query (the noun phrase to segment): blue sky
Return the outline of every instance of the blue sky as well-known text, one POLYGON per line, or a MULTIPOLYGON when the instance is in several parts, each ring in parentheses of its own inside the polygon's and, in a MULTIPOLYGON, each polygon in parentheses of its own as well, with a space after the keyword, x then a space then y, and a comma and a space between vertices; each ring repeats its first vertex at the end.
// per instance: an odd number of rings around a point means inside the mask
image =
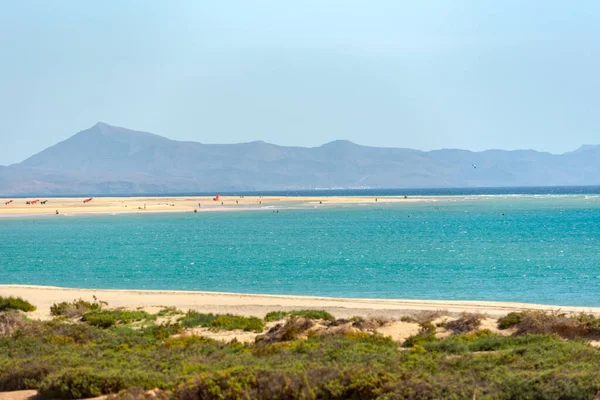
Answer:
POLYGON ((272 1, 161 1, 105 0, 97 2, 39 0, 3 2, 0 9, 0 165, 17 162, 100 121, 129 128, 148 131, 179 140, 191 140, 209 143, 230 143, 261 140, 283 145, 317 146, 335 139, 347 139, 365 145, 408 147, 421 149, 462 148, 474 150, 531 148, 557 153, 572 150, 583 144, 600 142, 600 1, 496 1, 476 0, 398 1, 309 0, 296 2, 272 1))

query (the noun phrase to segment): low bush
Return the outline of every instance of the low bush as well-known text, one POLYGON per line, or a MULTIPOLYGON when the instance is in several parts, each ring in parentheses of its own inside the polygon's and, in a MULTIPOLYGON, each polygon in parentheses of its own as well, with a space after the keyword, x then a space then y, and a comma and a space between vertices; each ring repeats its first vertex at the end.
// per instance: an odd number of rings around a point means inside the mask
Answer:
POLYGON ((499 329, 503 330, 508 329, 517 325, 520 323, 523 315, 523 312, 511 312, 505 316, 498 319, 498 329, 499 329))
POLYGON ((26 360, 22 362, 17 361, 6 364, 3 366, 0 362, 0 392, 22 390, 28 388, 36 388, 38 382, 40 382, 49 374, 53 366, 43 360, 26 360))
POLYGON ((421 310, 423 311, 416 312, 413 316, 414 320, 418 323, 422 323, 431 322, 436 319, 441 317, 444 316, 448 315, 448 311, 446 310, 421 310))
POLYGON ((36 310, 36 307, 27 301, 19 297, 12 297, 14 296, 6 297, 0 296, 0 312, 11 310, 18 310, 26 312, 31 312, 36 310))
POLYGON ((436 326, 431 322, 424 322, 419 324, 420 325, 420 329, 419 334, 435 334, 437 329, 436 330, 436 326))
POLYGON ((184 316, 177 321, 182 327, 187 328, 191 328, 199 326, 206 327, 210 326, 210 324, 217 316, 211 313, 200 313, 193 310, 189 310, 184 316))
POLYGON ((159 316, 157 317, 162 317, 178 315, 183 314, 183 312, 175 307, 165 307, 155 315, 159 316))
POLYGON ((264 317, 265 322, 277 321, 289 316, 294 316, 301 317, 309 319, 317 320, 334 321, 335 317, 331 314, 326 311, 322 310, 307 309, 305 310, 281 311, 270 312, 264 317))
POLYGON ((556 334, 562 337, 569 338, 582 337, 588 335, 580 322, 561 313, 555 312, 532 311, 530 312, 524 312, 519 323, 517 325, 517 334, 521 335, 526 334, 556 334))
POLYGON ((136 311, 117 309, 115 310, 105 310, 91 311, 83 315, 82 320, 90 325, 102 328, 108 328, 117 324, 128 324, 134 322, 148 320, 148 321, 155 320, 156 316, 151 315, 144 311, 134 310, 136 311))
POLYGON ((78 399, 94 397, 118 392, 129 387, 141 387, 147 389, 161 385, 161 379, 159 375, 140 371, 96 371, 90 368, 81 367, 79 368, 66 369, 60 372, 48 375, 41 383, 39 387, 39 393, 46 398, 73 399, 78 399))
POLYGON ((600 319, 594 315, 590 314, 581 313, 570 317, 579 323, 580 328, 585 334, 587 336, 596 338, 600 337, 600 319))
POLYGON ((420 345, 428 351, 440 352, 444 353, 455 354, 467 353, 469 350, 468 344, 453 337, 442 340, 422 340, 421 342, 413 343, 412 346, 406 346, 408 347, 412 347, 416 345, 420 345))
POLYGON ((436 341, 436 328, 431 321, 419 323, 420 327, 419 332, 415 335, 410 336, 403 342, 402 347, 412 347, 418 345, 422 346, 426 343, 436 341))
POLYGON ((595 339, 600 337, 600 319, 594 315, 582 313, 575 315, 569 315, 555 311, 550 312, 542 311, 524 311, 520 312, 512 312, 498 320, 498 325, 499 329, 507 329, 512 327, 516 327, 516 334, 520 335, 527 334, 555 334, 565 338, 593 338, 595 339))
POLYGON ((181 332, 184 329, 177 323, 168 323, 164 324, 146 327, 142 329, 143 334, 151 335, 155 340, 163 340, 181 332))
POLYGON ((284 324, 278 324, 273 327, 263 335, 258 336, 256 339, 256 343, 275 343, 296 340, 300 334, 304 333, 314 326, 314 322, 310 319, 302 317, 291 316, 284 324))
POLYGON ((374 399, 390 391, 386 387, 393 377, 388 373, 384 372, 377 373, 365 368, 318 368, 310 371, 295 371, 260 369, 237 369, 215 373, 208 373, 202 374, 196 379, 180 387, 175 394, 175 398, 183 400, 202 399, 247 399, 260 400, 283 399, 323 399, 336 400, 359 399, 374 399))
POLYGON ((450 330, 457 334, 470 332, 478 329, 484 316, 480 314, 463 313, 457 320, 450 321, 445 324, 445 328, 450 330))
POLYGON ((44 343, 59 343, 86 344, 102 338, 103 332, 92 326, 86 324, 65 322, 58 320, 52 320, 48 321, 30 321, 12 333, 14 339, 19 340, 27 337, 36 339, 44 343))
POLYGON ((434 333, 421 333, 409 336, 402 344, 402 347, 408 348, 413 347, 417 345, 422 346, 427 343, 433 342, 437 340, 434 333))
POLYGON ((388 319, 381 317, 369 317, 371 318, 363 319, 359 320, 352 323, 353 327, 363 330, 371 330, 371 331, 386 325, 390 322, 388 319))
POLYGON ((22 315, 17 312, 11 311, 6 312, 0 312, 0 336, 10 335, 16 330, 23 327, 26 323, 25 319, 22 315))
POLYGON ((261 319, 254 317, 247 317, 229 314, 209 314, 199 313, 191 309, 184 317, 178 320, 178 322, 182 327, 189 328, 198 326, 205 327, 216 330, 233 330, 240 329, 246 331, 262 332, 264 328, 264 324, 261 319))
POLYGON ((56 316, 65 316, 69 318, 81 317, 85 314, 89 312, 96 311, 100 311, 104 305, 108 304, 105 302, 98 302, 95 298, 94 302, 89 302, 82 299, 78 299, 71 302, 66 302, 56 303, 51 306, 50 311, 51 315, 56 316))

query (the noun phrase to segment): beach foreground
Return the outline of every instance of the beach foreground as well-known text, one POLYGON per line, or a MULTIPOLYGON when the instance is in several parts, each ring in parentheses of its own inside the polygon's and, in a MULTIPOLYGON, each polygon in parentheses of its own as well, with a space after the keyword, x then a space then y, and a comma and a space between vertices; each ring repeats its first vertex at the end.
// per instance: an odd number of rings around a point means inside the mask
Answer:
POLYGON ((16 296, 25 298, 38 308, 30 315, 35 318, 46 319, 50 318, 49 308, 52 304, 81 298, 87 301, 92 301, 94 297, 107 302, 113 307, 137 308, 160 307, 175 307, 184 311, 193 310, 201 312, 224 313, 263 317, 266 313, 277 310, 306 309, 324 309, 338 318, 348 318, 352 316, 398 318, 411 312, 429 310, 445 310, 451 315, 465 312, 486 314, 493 317, 503 316, 510 312, 525 310, 541 310, 546 311, 559 310, 568 313, 578 313, 582 312, 600 315, 600 308, 580 307, 564 307, 521 303, 478 301, 455 301, 334 298, 306 296, 271 295, 229 293, 179 291, 125 290, 78 289, 42 286, 8 285, 0 285, 0 296, 16 296))
POLYGON ((21 400, 38 398, 53 399, 162 400, 223 399, 385 399, 478 398, 482 399, 557 398, 596 399, 600 389, 597 372, 600 367, 600 325, 599 310, 569 307, 557 311, 556 307, 515 303, 349 299, 195 292, 72 289, 32 286, 4 285, 0 287, 0 400, 21 400))
POLYGON ((353 204, 374 203, 418 202, 428 200, 424 197, 406 198, 402 196, 388 196, 384 197, 366 196, 323 196, 319 197, 297 196, 222 196, 218 197, 204 196, 182 196, 180 197, 100 197, 84 203, 88 198, 81 197, 61 198, 0 198, 0 216, 46 215, 65 214, 125 213, 182 212, 224 211, 283 207, 296 206, 353 204))

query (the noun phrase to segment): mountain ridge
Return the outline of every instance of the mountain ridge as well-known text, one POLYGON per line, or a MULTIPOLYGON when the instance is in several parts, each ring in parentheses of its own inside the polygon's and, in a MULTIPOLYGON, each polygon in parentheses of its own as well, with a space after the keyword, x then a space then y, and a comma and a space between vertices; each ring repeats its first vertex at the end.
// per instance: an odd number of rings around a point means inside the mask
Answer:
POLYGON ((174 140, 151 133, 114 126, 100 122, 18 163, 0 168, 0 193, 8 195, 34 193, 60 194, 77 193, 110 194, 130 194, 245 190, 284 190, 332 187, 343 188, 413 188, 595 185, 600 184, 600 145, 585 145, 574 151, 561 154, 554 154, 527 149, 474 151, 457 149, 443 149, 427 151, 396 147, 379 147, 363 146, 347 140, 335 140, 317 147, 281 146, 261 141, 232 144, 210 144, 174 140))

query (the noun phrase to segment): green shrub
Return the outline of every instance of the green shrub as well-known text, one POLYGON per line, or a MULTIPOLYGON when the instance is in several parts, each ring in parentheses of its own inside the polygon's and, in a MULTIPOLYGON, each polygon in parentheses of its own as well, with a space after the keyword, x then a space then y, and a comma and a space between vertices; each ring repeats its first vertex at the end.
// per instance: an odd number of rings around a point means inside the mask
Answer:
POLYGON ((280 320, 288 316, 293 316, 302 317, 310 319, 319 320, 334 321, 335 317, 331 314, 323 310, 318 310, 309 309, 305 310, 281 311, 270 312, 264 317, 265 322, 269 322, 273 321, 280 320))
POLYGON ((56 303, 51 306, 50 311, 51 315, 56 316, 66 316, 69 318, 80 317, 89 312, 93 311, 97 311, 101 310, 103 305, 108 304, 104 302, 98 302, 96 299, 93 303, 80 299, 79 299, 72 302, 66 302, 56 303))
POLYGON ((511 312, 505 316, 498 319, 498 329, 505 330, 503 329, 508 329, 517 325, 520 323, 523 315, 523 312, 511 312))
MULTIPOLYGON (((368 368, 355 367, 349 368, 321 367, 306 371, 273 370, 265 369, 235 369, 221 372, 201 374, 197 379, 181 386, 175 394, 175 398, 182 399, 247 399, 260 400, 283 399, 324 399, 335 400, 384 398, 384 394, 389 392, 388 386, 394 377, 385 371, 375 372, 368 368)), ((414 391, 413 396, 405 398, 422 398, 414 396, 414 391)))
POLYGON ((177 323, 168 323, 166 324, 157 325, 143 328, 141 331, 143 334, 152 336, 155 340, 163 340, 181 332, 183 327, 177 323))
POLYGON ((258 333, 262 332, 264 328, 264 324, 262 320, 258 318, 254 317, 246 317, 227 314, 225 315, 220 315, 211 322, 210 327, 217 330, 228 330, 241 329, 245 331, 253 331, 258 333))
POLYGON ((267 313, 267 314, 264 318, 265 322, 269 322, 276 321, 283 319, 290 315, 290 312, 282 311, 274 311, 267 313))
POLYGON ((407 347, 405 348, 413 347, 417 345, 423 346, 424 344, 436 341, 435 333, 418 333, 420 334, 410 336, 403 342, 402 347, 407 347))
POLYGON ((189 310, 185 315, 185 316, 179 319, 178 323, 185 328, 192 328, 197 326, 208 327, 213 320, 218 316, 211 313, 207 314, 198 312, 193 310, 189 310))
POLYGON ((198 326, 210 328, 216 330, 233 330, 240 329, 246 331, 262 332, 264 328, 264 324, 263 321, 255 317, 247 317, 228 314, 205 314, 190 310, 184 317, 178 320, 178 323, 185 328, 189 328, 198 326))
POLYGON ((151 374, 140 371, 107 371, 99 372, 89 368, 81 367, 79 368, 66 369, 60 372, 48 375, 41 383, 39 387, 39 393, 43 396, 48 398, 63 399, 78 399, 96 397, 107 394, 116 393, 129 387, 138 386, 147 389, 163 385, 158 374, 151 374))
POLYGON ((108 328, 117 324, 127 324, 138 321, 151 320, 155 320, 156 316, 151 315, 144 311, 135 310, 135 311, 116 309, 118 310, 107 310, 91 311, 83 315, 82 320, 90 325, 102 328, 108 328))
POLYGON ((465 343, 452 337, 441 340, 433 341, 423 341, 419 343, 414 343, 413 346, 417 344, 422 346, 428 351, 442 352, 443 353, 458 354, 465 353, 469 351, 469 346, 465 343))
POLYGON ((77 344, 86 344, 99 339, 103 336, 101 331, 95 327, 79 323, 65 323, 55 320, 50 321, 46 321, 36 326, 40 329, 37 333, 45 342, 60 342, 62 338, 67 338, 62 341, 71 342, 77 344))
POLYGON ((27 301, 19 297, 12 297, 14 296, 6 297, 0 296, 0 312, 11 310, 18 310, 26 312, 31 312, 36 310, 36 307, 27 301))
POLYGON ((183 312, 179 310, 175 307, 165 307, 155 315, 157 315, 159 317, 172 316, 176 315, 183 314, 183 312))
POLYGON ((42 360, 35 360, 29 360, 22 362, 14 362, 7 364, 5 368, 0 367, 0 392, 9 391, 13 391, 31 389, 35 389, 38 382, 42 381, 50 372, 52 368, 52 366, 42 360))

